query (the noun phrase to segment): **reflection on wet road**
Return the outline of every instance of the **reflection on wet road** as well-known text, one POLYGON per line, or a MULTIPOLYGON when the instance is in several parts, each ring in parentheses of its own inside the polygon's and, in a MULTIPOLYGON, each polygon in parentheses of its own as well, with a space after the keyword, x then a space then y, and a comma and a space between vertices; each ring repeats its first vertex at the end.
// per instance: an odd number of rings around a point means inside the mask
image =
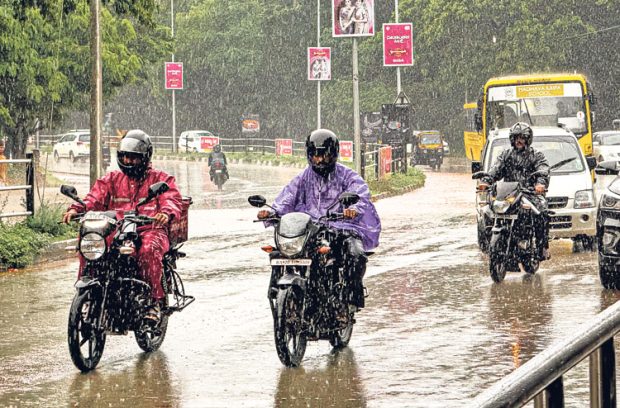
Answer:
MULTIPOLYGON (((349 349, 333 354, 327 342, 311 342, 300 369, 282 368, 274 348, 271 315, 266 297, 269 272, 266 256, 258 247, 271 241, 272 232, 252 222, 257 211, 244 202, 248 194, 264 193, 270 201, 297 169, 268 169, 250 166, 235 173, 223 193, 205 189, 202 163, 165 163, 177 175, 182 191, 195 197, 198 209, 191 214, 190 235, 195 238, 183 247, 189 256, 178 263, 188 292, 196 296, 197 302, 171 318, 167 337, 161 350, 149 356, 142 354, 131 336, 109 337, 101 364, 92 374, 79 374, 70 361, 66 343, 66 322, 77 262, 50 264, 35 270, 0 275, 0 323, 4 329, 0 341, 0 406, 267 407, 444 407, 462 406, 486 388, 617 300, 617 293, 602 290, 597 277, 596 256, 592 253, 572 254, 570 241, 553 241, 551 246, 552 260, 543 264, 539 273, 531 277, 511 272, 502 284, 493 284, 487 272, 487 262, 477 249, 474 208, 474 183, 467 174, 428 173, 426 188, 376 203, 384 225, 381 245, 369 263, 366 281, 370 294, 366 309, 359 313, 349 349), (211 192, 226 197, 219 206, 211 200, 211 192)), ((587 406, 587 361, 565 376, 568 406, 587 406)))

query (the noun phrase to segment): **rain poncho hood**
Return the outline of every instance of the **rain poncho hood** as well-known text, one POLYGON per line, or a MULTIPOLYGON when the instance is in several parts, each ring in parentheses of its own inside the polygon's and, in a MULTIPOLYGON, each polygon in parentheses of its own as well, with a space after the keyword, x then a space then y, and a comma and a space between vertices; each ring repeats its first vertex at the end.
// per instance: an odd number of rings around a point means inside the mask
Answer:
MULTIPOLYGON (((370 192, 367 184, 357 173, 340 163, 336 163, 335 169, 327 177, 323 177, 314 172, 310 166, 298 175, 283 189, 274 202, 273 207, 280 216, 292 212, 304 212, 311 216, 314 221, 327 214, 327 209, 338 200, 339 195, 344 192, 350 192, 358 194, 360 198, 359 202, 353 206, 349 207, 354 209, 359 213, 355 219, 333 222, 329 224, 335 228, 353 230, 359 234, 364 246, 364 250, 369 251, 378 246, 381 227, 380 220, 375 208, 370 199, 370 192)), ((343 208, 338 204, 330 211, 335 212, 342 212, 343 208)))

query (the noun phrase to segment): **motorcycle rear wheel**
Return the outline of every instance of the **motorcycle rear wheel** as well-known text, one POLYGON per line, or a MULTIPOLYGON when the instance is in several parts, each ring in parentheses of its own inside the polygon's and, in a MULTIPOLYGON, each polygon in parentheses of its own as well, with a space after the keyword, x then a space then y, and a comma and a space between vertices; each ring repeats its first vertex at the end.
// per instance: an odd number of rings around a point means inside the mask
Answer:
POLYGON ((536 273, 539 268, 540 264, 539 260, 532 257, 531 257, 526 261, 522 261, 521 264, 523 266, 523 270, 528 274, 532 274, 536 273))
POLYGON ((75 366, 82 372, 87 372, 94 369, 98 364, 101 358, 105 346, 106 334, 104 330, 100 329, 98 320, 102 306, 100 297, 91 291, 84 291, 75 295, 70 310, 68 322, 68 344, 71 358, 75 366))
POLYGON ((342 329, 335 331, 329 340, 331 346, 335 349, 341 349, 347 347, 349 343, 352 336, 353 329, 354 313, 349 313, 349 321, 346 327, 342 329))
POLYGON ((280 360, 286 367, 298 367, 306 351, 307 338, 302 326, 303 320, 303 295, 300 290, 293 287, 288 287, 283 289, 279 289, 276 300, 276 313, 274 325, 274 333, 276 349, 280 360))
POLYGON ((499 283, 503 281, 505 277, 506 273, 506 265, 501 256, 496 254, 492 253, 490 255, 489 268, 490 276, 494 282, 499 283))
POLYGON ((136 341, 139 347, 146 352, 152 352, 158 350, 163 343, 167 330, 169 315, 162 310, 161 320, 157 326, 153 327, 139 329, 134 332, 136 341))

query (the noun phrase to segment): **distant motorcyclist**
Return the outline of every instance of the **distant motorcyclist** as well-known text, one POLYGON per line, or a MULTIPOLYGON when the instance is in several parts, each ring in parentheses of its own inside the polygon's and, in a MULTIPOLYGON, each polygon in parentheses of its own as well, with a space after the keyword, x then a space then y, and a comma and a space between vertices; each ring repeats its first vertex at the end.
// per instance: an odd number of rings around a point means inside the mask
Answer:
MULTIPOLYGON (((153 148, 150 138, 144 131, 135 129, 127 132, 120 142, 117 153, 117 162, 120 170, 112 171, 96 181, 84 200, 86 207, 78 203, 72 204, 62 218, 66 224, 79 212, 116 210, 119 218, 123 216, 123 211, 133 209, 140 199, 147 197, 149 186, 158 182, 166 182, 170 189, 139 209, 141 215, 154 217, 154 224, 143 227, 138 230, 142 243, 136 255, 139 267, 144 279, 150 283, 154 305, 146 314, 146 318, 158 323, 161 317, 159 302, 165 296, 162 285, 162 260, 165 253, 169 250, 168 227, 172 219, 181 215, 182 197, 175 183, 174 177, 162 171, 156 170, 151 167, 153 148)), ((80 254, 80 274, 81 276, 84 261, 80 254)))
MULTIPOLYGON (((549 183, 549 164, 543 153, 531 147, 533 139, 533 131, 527 123, 519 122, 512 126, 509 132, 509 138, 512 148, 504 150, 496 160, 489 172, 490 177, 483 178, 478 188, 484 191, 493 183, 500 180, 511 182, 521 182, 526 188, 533 188, 537 195, 544 196, 549 183), (530 177, 534 172, 539 172, 535 178, 530 177)), ((543 260, 549 259, 549 220, 547 214, 543 211, 535 219, 536 229, 535 233, 538 244, 538 259, 543 260)), ((546 201, 543 199, 536 202, 537 207, 543 210, 547 209, 546 201)))
POLYGON ((225 155, 220 145, 218 144, 213 147, 212 151, 209 155, 208 160, 208 164, 210 168, 209 175, 210 173, 210 180, 213 181, 216 169, 214 168, 213 163, 218 162, 218 161, 223 164, 223 169, 222 167, 223 172, 226 176, 227 179, 229 179, 229 174, 227 168, 227 160, 225 155))
MULTIPOLYGON (((295 211, 307 213, 315 220, 327 214, 327 209, 338 200, 339 195, 344 192, 351 192, 360 195, 359 202, 343 210, 345 220, 332 223, 333 228, 347 230, 350 234, 341 242, 354 264, 354 270, 349 272, 353 287, 350 303, 360 308, 364 306, 364 296, 362 279, 365 273, 367 258, 365 251, 370 251, 378 245, 381 228, 380 219, 372 202, 368 185, 356 172, 337 162, 339 154, 339 139, 330 129, 319 129, 312 132, 306 139, 306 150, 309 166, 291 181, 276 198, 273 207, 279 216, 295 211)), ((259 220, 272 216, 271 210, 261 210, 258 214, 259 220)))

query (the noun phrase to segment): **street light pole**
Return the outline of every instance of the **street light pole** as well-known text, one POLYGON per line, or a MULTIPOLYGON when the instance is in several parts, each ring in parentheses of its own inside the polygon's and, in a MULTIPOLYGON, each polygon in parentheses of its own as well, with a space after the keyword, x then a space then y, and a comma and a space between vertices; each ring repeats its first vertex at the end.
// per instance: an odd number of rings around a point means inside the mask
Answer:
MULTIPOLYGON (((321 80, 317 81, 317 129, 321 129, 321 80)), ((320 0, 317 0, 317 47, 320 47, 320 0)))
POLYGON ((90 100, 91 104, 90 121, 90 186, 92 187, 97 179, 101 178, 102 172, 101 136, 102 124, 102 75, 100 25, 100 0, 90 0, 90 9, 91 13, 90 26, 91 37, 90 40, 91 62, 91 85, 90 100))
MULTIPOLYGON (((398 66, 396 71, 397 75, 397 95, 400 95, 401 91, 401 77, 400 66, 398 66)), ((399 13, 398 0, 395 0, 395 17, 396 23, 399 23, 399 13)))
POLYGON ((354 155, 355 171, 359 174, 361 174, 361 146, 360 123, 359 94, 359 84, 358 61, 358 54, 357 39, 353 38, 352 54, 353 84, 353 104, 354 126, 354 155))
MULTIPOLYGON (((177 152, 176 137, 176 106, 175 93, 175 89, 172 89, 172 151, 176 153, 177 152)), ((169 3, 171 4, 171 30, 172 38, 174 41, 174 11, 173 0, 169 3)), ((172 57, 172 62, 175 62, 175 56, 173 52, 172 57)))

